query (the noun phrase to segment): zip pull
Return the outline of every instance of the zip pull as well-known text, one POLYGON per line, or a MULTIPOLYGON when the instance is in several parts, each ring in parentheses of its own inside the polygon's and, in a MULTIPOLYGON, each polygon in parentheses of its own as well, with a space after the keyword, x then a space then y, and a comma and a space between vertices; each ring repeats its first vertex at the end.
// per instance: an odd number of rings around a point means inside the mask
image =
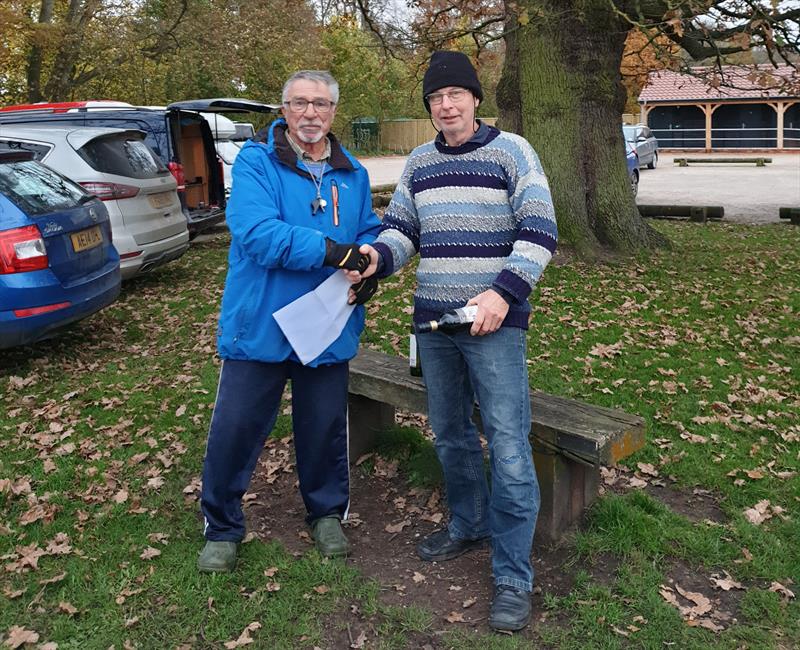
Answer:
POLYGON ((335 179, 331 179, 331 194, 333 206, 332 216, 334 228, 339 226, 339 196, 338 185, 335 179))

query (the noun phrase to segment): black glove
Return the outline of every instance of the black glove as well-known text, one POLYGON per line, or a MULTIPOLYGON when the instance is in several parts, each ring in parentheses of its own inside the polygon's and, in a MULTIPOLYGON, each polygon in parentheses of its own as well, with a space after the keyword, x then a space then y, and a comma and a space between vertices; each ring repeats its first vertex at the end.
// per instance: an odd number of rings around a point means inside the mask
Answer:
POLYGON ((357 271, 363 273, 369 265, 370 261, 370 256, 359 253, 359 245, 355 243, 343 244, 339 244, 326 237, 326 250, 323 265, 337 268, 357 271))
POLYGON ((375 293, 378 287, 378 280, 374 275, 363 279, 359 282, 352 285, 351 288, 355 294, 355 300, 353 304, 362 305, 368 301, 375 293))

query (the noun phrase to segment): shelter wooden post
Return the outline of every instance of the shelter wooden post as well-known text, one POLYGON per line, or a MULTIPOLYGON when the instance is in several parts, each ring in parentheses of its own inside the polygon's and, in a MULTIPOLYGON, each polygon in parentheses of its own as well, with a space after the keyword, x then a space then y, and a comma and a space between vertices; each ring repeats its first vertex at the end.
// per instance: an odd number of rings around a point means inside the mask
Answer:
POLYGON ((704 104, 700 105, 705 115, 705 152, 712 152, 712 117, 715 110, 719 108, 720 104, 704 104))

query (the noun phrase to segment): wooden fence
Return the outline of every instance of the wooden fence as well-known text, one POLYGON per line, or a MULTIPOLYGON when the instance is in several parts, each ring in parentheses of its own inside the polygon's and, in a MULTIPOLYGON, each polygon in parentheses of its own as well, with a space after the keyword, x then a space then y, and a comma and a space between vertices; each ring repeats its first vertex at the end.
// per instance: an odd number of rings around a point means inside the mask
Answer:
MULTIPOLYGON (((393 151, 399 153, 408 153, 416 147, 433 139, 436 135, 436 131, 429 119, 399 119, 397 120, 386 120, 380 123, 380 149, 386 151, 393 151)), ((491 118, 481 117, 480 119, 491 125, 496 124, 497 118, 491 118)))

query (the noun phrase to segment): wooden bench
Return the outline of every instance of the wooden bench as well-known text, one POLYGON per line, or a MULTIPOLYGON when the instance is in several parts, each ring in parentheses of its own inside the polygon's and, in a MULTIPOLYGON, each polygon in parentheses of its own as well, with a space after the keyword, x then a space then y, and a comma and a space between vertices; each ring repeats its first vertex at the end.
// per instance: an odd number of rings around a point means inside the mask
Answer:
POLYGON ((790 223, 794 225, 800 225, 800 207, 779 207, 779 215, 780 219, 786 219, 790 220, 790 223))
POLYGON ((702 206, 680 205, 657 205, 641 204, 637 206, 641 215, 645 217, 688 217, 691 221, 704 222, 710 219, 722 219, 724 215, 724 206, 702 206))
MULTIPOLYGON (((536 391, 531 391, 531 439, 542 499, 536 532, 537 538, 552 542, 558 540, 566 529, 581 518, 584 510, 598 497, 601 465, 613 465, 644 446, 644 420, 638 416, 536 391)), ((410 375, 407 360, 363 348, 350 363, 349 405, 350 457, 352 462, 374 446, 376 433, 394 426, 395 408, 411 412, 427 413, 427 395, 422 379, 410 375)))
POLYGON ((683 157, 674 159, 674 163, 679 164, 680 167, 686 167, 690 164, 719 163, 727 164, 732 163, 739 163, 750 164, 754 163, 759 167, 764 167, 767 163, 771 163, 773 159, 766 157, 729 158, 689 158, 683 157))

